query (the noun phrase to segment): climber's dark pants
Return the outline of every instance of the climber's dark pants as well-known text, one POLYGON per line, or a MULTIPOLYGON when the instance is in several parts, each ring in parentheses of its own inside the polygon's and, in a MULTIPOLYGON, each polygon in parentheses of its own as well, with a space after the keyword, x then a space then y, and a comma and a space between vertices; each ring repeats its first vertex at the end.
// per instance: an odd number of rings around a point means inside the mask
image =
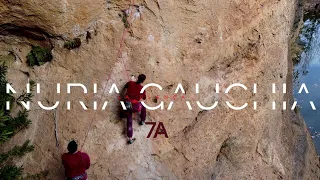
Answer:
MULTIPOLYGON (((127 114, 127 136, 130 138, 132 138, 133 134, 132 117, 132 113, 134 113, 134 111, 128 111, 127 114)), ((146 119, 146 108, 143 106, 142 105, 140 116, 140 120, 144 122, 146 119)))

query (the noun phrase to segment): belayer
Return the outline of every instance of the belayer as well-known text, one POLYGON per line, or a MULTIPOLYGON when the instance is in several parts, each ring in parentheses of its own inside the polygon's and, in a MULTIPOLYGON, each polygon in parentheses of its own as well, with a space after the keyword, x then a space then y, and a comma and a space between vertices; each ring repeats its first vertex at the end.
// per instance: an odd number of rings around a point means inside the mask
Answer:
POLYGON ((86 172, 87 168, 88 170, 90 166, 90 159, 88 155, 88 154, 81 152, 77 150, 78 146, 76 142, 73 140, 74 141, 69 142, 67 149, 68 149, 68 153, 64 153, 62 156, 62 162, 64 166, 65 170, 65 172, 66 180, 87 180, 88 178, 86 172))
POLYGON ((143 87, 141 84, 145 81, 146 77, 144 74, 140 74, 136 82, 135 81, 131 81, 127 82, 124 88, 125 88, 126 92, 125 104, 127 109, 126 113, 127 123, 127 129, 128 143, 131 144, 136 140, 133 137, 132 117, 132 113, 136 112, 140 113, 140 120, 139 124, 142 125, 146 124, 145 123, 146 117, 146 108, 140 103, 141 99, 145 100, 146 98, 146 94, 145 90, 142 94, 140 92, 143 87))

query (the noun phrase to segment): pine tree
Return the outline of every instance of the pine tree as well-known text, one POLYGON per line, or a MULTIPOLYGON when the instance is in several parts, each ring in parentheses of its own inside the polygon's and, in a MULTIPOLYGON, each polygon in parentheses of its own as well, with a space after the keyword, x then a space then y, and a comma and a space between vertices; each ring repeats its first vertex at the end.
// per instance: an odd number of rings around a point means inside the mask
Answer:
MULTIPOLYGON (((6 110, 5 106, 7 101, 10 101, 10 105, 14 102, 21 106, 22 105, 16 102, 25 101, 31 101, 32 93, 22 93, 16 100, 11 93, 6 93, 6 85, 8 82, 6 78, 7 70, 7 66, 3 63, 0 67, 0 146, 12 137, 21 130, 28 127, 32 122, 28 119, 28 112, 25 110, 18 112, 17 116, 12 117, 9 110, 6 110)), ((12 163, 13 158, 20 158, 26 154, 34 150, 34 146, 30 144, 28 139, 22 146, 17 145, 7 152, 0 154, 0 180, 8 180, 31 179, 40 179, 46 176, 48 172, 40 172, 39 174, 23 176, 22 174, 23 170, 23 166, 17 166, 12 163)), ((35 83, 32 81, 30 81, 31 89, 32 90, 35 83)))

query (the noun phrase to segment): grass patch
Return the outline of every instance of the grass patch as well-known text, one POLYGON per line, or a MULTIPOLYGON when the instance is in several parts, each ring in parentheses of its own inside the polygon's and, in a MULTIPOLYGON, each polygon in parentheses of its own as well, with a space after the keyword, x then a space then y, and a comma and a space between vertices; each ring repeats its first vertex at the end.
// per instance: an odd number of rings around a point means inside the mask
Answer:
POLYGON ((126 29, 130 28, 130 23, 128 21, 129 16, 128 15, 125 10, 123 11, 122 12, 122 16, 120 13, 119 16, 122 17, 122 22, 123 22, 126 29))
POLYGON ((48 48, 43 48, 39 46, 33 46, 31 51, 28 53, 27 58, 27 62, 28 66, 32 67, 36 65, 38 66, 42 65, 47 62, 50 62, 53 58, 52 53, 51 55, 51 50, 47 49, 48 48))
POLYGON ((64 48, 68 49, 69 50, 73 49, 78 48, 81 46, 81 42, 80 38, 74 38, 74 39, 67 41, 64 43, 64 48))
POLYGON ((10 52, 9 54, 5 55, 0 55, 0 64, 7 63, 5 64, 10 65, 15 62, 15 58, 14 54, 10 52))

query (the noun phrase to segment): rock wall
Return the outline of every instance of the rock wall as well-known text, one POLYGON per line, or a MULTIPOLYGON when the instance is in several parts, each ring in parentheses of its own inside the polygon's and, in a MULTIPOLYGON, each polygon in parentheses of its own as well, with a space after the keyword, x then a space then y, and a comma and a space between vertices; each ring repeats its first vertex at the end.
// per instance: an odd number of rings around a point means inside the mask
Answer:
MULTIPOLYGON (((288 0, 230 0, 226 1, 188 0, 139 0, 134 3, 143 7, 141 17, 134 20, 126 35, 119 59, 117 56, 125 27, 122 21, 123 11, 129 7, 130 2, 125 0, 95 1, 60 1, 56 0, 46 1, 29 0, 25 2, 1 0, 0 5, 1 52, 4 57, 15 56, 6 60, 10 64, 9 79, 14 87, 21 92, 29 78, 41 84, 41 94, 35 95, 29 117, 32 121, 30 128, 16 135, 11 141, 7 142, 1 151, 7 150, 15 144, 30 138, 36 147, 34 152, 18 160, 18 164, 24 165, 26 174, 46 170, 50 172, 48 179, 63 179, 63 169, 59 155, 65 151, 69 140, 76 139, 84 151, 90 155, 92 162, 88 174, 91 179, 262 179, 320 179, 319 162, 303 120, 293 111, 272 110, 272 102, 277 100, 277 106, 281 107, 282 101, 292 102, 291 86, 292 76, 292 63, 289 56, 289 43, 297 2, 288 0), (163 86, 162 92, 153 87, 147 91, 148 96, 147 103, 156 106, 155 96, 173 95, 178 83, 182 83, 186 91, 186 99, 190 100, 193 110, 189 111, 184 99, 175 101, 171 110, 147 111, 147 121, 163 122, 169 137, 147 138, 150 126, 139 127, 138 123, 134 123, 134 134, 137 139, 133 145, 126 145, 125 120, 118 116, 119 105, 116 93, 108 94, 112 82, 122 87, 127 80, 127 75, 137 75, 142 72, 147 75, 146 83, 153 82, 163 86), (40 45, 52 48, 53 61, 33 68, 26 66, 26 55, 31 49, 31 45, 40 45), (236 82, 243 83, 251 90, 255 82, 259 85, 257 94, 237 88, 228 95, 214 93, 216 83, 231 84, 236 82), (54 124, 54 111, 45 111, 40 109, 35 102, 40 101, 52 105, 57 99, 61 103, 56 111, 60 147, 56 147, 54 124), (80 48, 70 50, 63 48, 64 42, 78 36, 82 42, 80 48), (73 88, 71 95, 66 92, 66 83, 81 83, 88 87, 89 93, 85 95, 81 88, 73 88), (215 110, 204 111, 197 107, 195 99, 208 106, 218 99, 220 103, 215 110), (288 83, 288 93, 282 95, 280 85, 276 94, 272 94, 271 87, 272 83, 281 84, 288 83), (248 107, 244 110, 238 111, 232 110, 225 105, 226 100, 238 105, 248 102, 248 107), (103 102, 110 101, 106 110, 93 110, 93 101, 103 102), (61 94, 55 94, 56 83, 61 83, 62 89, 61 94), (195 83, 200 83, 200 96, 195 93, 195 83), (89 109, 84 111, 78 101, 83 101, 89 109), (98 83, 98 93, 93 93, 93 83, 98 83), (66 101, 72 101, 72 110, 67 110, 66 101), (253 110, 253 101, 257 101, 258 109, 253 110)), ((170 100, 162 98, 167 109, 170 100)))

